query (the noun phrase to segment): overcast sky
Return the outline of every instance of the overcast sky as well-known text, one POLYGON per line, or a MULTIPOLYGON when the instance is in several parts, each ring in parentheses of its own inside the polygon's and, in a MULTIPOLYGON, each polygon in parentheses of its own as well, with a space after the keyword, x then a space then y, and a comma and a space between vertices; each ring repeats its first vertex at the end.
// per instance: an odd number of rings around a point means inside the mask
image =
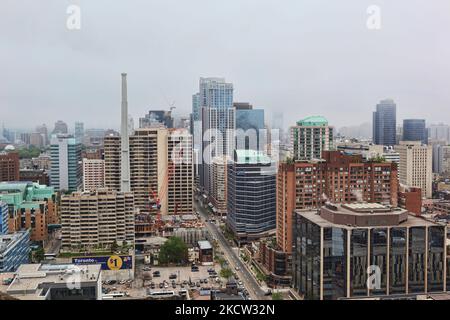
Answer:
POLYGON ((398 104, 398 119, 419 117, 431 122, 450 122, 450 0, 341 0, 105 0, 0 0, 0 70, 3 76, 0 82, 0 122, 11 128, 35 127, 38 123, 46 123, 51 130, 55 121, 62 118, 71 128, 76 120, 84 121, 87 127, 118 127, 120 119, 120 72, 128 72, 129 108, 135 120, 149 109, 167 109, 174 100, 179 115, 189 113, 191 109, 191 95, 198 90, 198 77, 221 76, 234 84, 236 101, 247 101, 268 111, 283 111, 286 126, 308 115, 325 115, 331 124, 340 127, 370 122, 373 109, 380 99, 393 98, 398 104), (81 30, 71 31, 66 28, 67 8, 71 3, 81 7, 81 30), (368 17, 366 10, 371 4, 381 7, 381 30, 369 30, 366 25, 368 17))

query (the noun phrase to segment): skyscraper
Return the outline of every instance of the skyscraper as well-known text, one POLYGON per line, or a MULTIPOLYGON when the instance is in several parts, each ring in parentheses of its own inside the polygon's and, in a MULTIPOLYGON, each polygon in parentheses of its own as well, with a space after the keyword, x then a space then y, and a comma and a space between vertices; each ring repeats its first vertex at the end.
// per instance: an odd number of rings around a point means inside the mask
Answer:
POLYGON ((376 106, 376 110, 373 114, 373 143, 379 145, 383 145, 392 146, 396 144, 396 105, 394 101, 390 99, 386 99, 388 100, 383 100, 376 106))
POLYGON ((299 160, 306 161, 314 159, 321 159, 323 151, 333 150, 333 127, 329 126, 327 121, 324 117, 318 116, 311 116, 297 122, 297 126, 291 127, 291 138, 293 150, 293 155, 295 160, 299 160))
POLYGON ((53 134, 68 134, 68 128, 67 124, 63 121, 62 120, 58 120, 55 124, 54 129, 52 133, 53 134))
POLYGON ((228 205, 227 210, 227 224, 239 240, 248 241, 266 236, 275 231, 276 225, 276 168, 273 164, 270 158, 261 152, 253 150, 235 150, 233 159, 229 165, 227 171, 227 201, 228 205))
POLYGON ((439 123, 441 124, 434 124, 430 125, 429 129, 429 138, 432 140, 441 141, 445 141, 447 144, 450 143, 450 126, 445 124, 439 123))
POLYGON ((44 123, 36 128, 36 132, 42 135, 44 144, 46 146, 48 145, 49 141, 47 126, 44 123))
POLYGON ((200 178, 200 182, 206 192, 210 194, 212 185, 211 168, 212 159, 216 156, 229 155, 231 156, 234 148, 235 112, 233 105, 233 84, 226 82, 224 78, 200 78, 199 89, 199 95, 200 107, 202 111, 202 150, 199 151, 200 156, 203 156, 202 163, 202 168, 200 178))
POLYGON ((265 124, 264 109, 253 109, 252 105, 248 103, 232 103, 236 111, 236 149, 244 149, 263 150, 267 138, 264 134, 265 124))
POLYGON ((57 191, 77 191, 81 185, 82 176, 81 151, 81 145, 72 135, 53 135, 51 139, 51 147, 50 151, 51 157, 51 184, 55 189, 57 191))
POLYGON ((75 138, 78 142, 82 143, 84 136, 84 123, 82 122, 75 122, 75 128, 74 132, 75 138))
POLYGON ((199 121, 201 120, 201 116, 200 99, 200 95, 201 94, 197 93, 193 95, 192 96, 192 120, 195 121, 199 121))
POLYGON ((399 145, 394 148, 400 153, 400 160, 398 169, 399 175, 399 182, 404 185, 411 187, 416 187, 421 188, 423 197, 430 198, 432 197, 432 146, 423 145, 420 141, 401 141, 399 145))
MULTIPOLYGON (((192 213, 193 197, 193 174, 192 151, 192 137, 187 130, 180 130, 161 128, 147 128, 143 129, 137 129, 133 135, 129 137, 130 163, 130 187, 134 195, 136 208, 144 212, 154 212, 154 196, 161 197, 161 214, 172 214, 176 212, 180 214, 192 213), (184 155, 180 161, 173 163, 173 156, 179 160, 180 152, 184 155)), ((105 186, 116 191, 119 184, 118 177, 120 173, 120 138, 116 136, 107 136, 105 140, 105 186)))
POLYGON ((424 144, 428 144, 428 133, 426 127, 425 120, 423 119, 405 119, 403 122, 403 141, 420 141, 424 144))
POLYGON ((171 111, 157 110, 150 110, 144 117, 139 119, 139 128, 148 128, 160 126, 163 126, 167 128, 173 128, 174 126, 174 119, 173 119, 171 111))

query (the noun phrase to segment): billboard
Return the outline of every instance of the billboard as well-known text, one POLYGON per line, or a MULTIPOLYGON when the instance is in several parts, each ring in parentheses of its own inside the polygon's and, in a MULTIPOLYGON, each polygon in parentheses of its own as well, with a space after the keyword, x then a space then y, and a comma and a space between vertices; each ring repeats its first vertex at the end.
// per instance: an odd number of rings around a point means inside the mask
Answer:
POLYGON ((76 265, 100 264, 102 270, 129 270, 133 268, 132 256, 126 255, 127 256, 119 255, 113 255, 111 256, 103 256, 81 257, 76 257, 72 258, 72 263, 76 265))

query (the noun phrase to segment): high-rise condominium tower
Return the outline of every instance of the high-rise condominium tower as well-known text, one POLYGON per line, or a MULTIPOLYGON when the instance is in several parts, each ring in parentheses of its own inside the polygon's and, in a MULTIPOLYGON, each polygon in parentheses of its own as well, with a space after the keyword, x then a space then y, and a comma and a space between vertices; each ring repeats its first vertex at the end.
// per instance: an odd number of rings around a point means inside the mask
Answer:
MULTIPOLYGON (((131 190, 134 194, 136 207, 145 212, 154 212, 153 204, 156 196, 161 198, 161 214, 167 214, 180 213, 178 214, 192 213, 193 199, 193 174, 192 151, 192 137, 186 129, 182 130, 161 128, 136 129, 134 134, 129 138, 130 162, 130 184, 131 190), (174 156, 178 161, 173 161, 174 156)), ((117 177, 120 172, 120 138, 116 136, 107 136, 105 140, 105 186, 117 191, 120 183, 117 177)))
POLYGON ((50 151, 51 157, 51 175, 50 180, 52 185, 56 191, 77 191, 81 184, 82 177, 81 152, 81 145, 72 135, 53 135, 51 139, 51 147, 50 151))
POLYGON ((333 149, 333 127, 328 126, 328 122, 324 117, 318 116, 312 116, 297 122, 297 126, 291 127, 291 137, 294 159, 298 160, 307 161, 313 159, 321 159, 323 151, 327 151, 333 149))
POLYGON ((212 159, 217 156, 227 155, 232 156, 234 149, 234 131, 236 127, 235 110, 233 107, 233 84, 226 82, 224 78, 200 78, 199 89, 199 101, 202 112, 202 148, 199 152, 200 157, 203 157, 202 162, 202 168, 200 178, 200 182, 206 192, 210 193, 212 184, 211 165, 212 159))
POLYGON ((100 189, 93 192, 87 192, 83 193, 77 192, 67 195, 62 196, 60 205, 62 226, 62 245, 67 248, 74 248, 100 246, 109 246, 116 242, 122 245, 125 241, 129 244, 134 244, 134 227, 135 211, 133 193, 125 193, 104 189, 100 189))

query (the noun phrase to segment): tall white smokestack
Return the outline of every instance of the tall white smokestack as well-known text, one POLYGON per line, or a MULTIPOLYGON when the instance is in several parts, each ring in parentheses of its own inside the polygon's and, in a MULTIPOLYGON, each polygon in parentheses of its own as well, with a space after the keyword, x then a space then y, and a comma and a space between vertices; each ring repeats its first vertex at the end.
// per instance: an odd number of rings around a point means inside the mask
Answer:
POLYGON ((122 73, 122 93, 121 116, 121 192, 131 192, 130 181, 130 170, 129 147, 129 141, 128 118, 128 112, 127 89, 127 73, 122 73))

